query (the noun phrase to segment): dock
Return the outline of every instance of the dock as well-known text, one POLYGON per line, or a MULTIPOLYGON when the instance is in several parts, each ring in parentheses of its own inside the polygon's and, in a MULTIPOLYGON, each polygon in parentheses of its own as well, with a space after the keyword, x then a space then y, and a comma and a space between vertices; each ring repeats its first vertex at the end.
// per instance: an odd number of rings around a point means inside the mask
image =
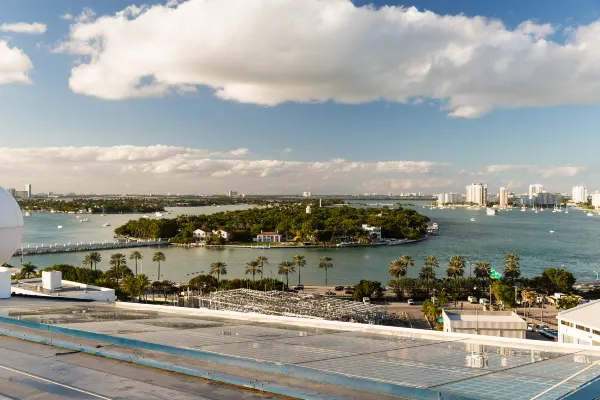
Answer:
POLYGON ((133 239, 97 242, 95 241, 60 244, 56 243, 52 244, 30 245, 19 249, 12 255, 15 257, 46 254, 76 252, 83 252, 129 248, 150 247, 165 246, 170 245, 169 240, 160 238, 159 239, 143 240, 131 240, 133 239))

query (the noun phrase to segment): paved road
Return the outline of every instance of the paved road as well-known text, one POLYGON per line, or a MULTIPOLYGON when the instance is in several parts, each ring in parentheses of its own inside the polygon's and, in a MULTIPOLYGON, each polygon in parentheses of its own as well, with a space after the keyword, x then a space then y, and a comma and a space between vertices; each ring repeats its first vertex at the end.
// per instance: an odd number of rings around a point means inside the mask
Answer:
POLYGON ((254 400, 274 399, 274 397, 259 394, 231 387, 215 384, 191 377, 166 372, 79 353, 64 351, 60 349, 8 338, 0 337, 0 398, 31 400, 36 399, 147 399, 254 400))

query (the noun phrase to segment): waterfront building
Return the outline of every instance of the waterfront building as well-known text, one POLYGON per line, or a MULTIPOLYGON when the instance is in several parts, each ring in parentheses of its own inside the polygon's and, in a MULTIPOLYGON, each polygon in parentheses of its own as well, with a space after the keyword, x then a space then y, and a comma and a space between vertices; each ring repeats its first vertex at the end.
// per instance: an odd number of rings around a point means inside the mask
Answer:
POLYGON ((220 236, 227 241, 229 240, 230 236, 230 232, 226 230, 222 229, 214 231, 212 233, 220 236))
POLYGON ((312 197, 312 192, 308 191, 304 191, 306 192, 303 192, 302 196, 305 197, 312 197))
POLYGON ((537 183, 535 184, 529 185, 529 198, 530 200, 537 196, 538 194, 543 192, 544 190, 544 186, 541 184, 537 183))
POLYGON ((569 343, 591 345, 596 346, 600 346, 600 318, 597 317, 600 315, 600 300, 596 300, 589 303, 578 306, 558 313, 557 317, 559 329, 558 340, 561 343, 569 343))
POLYGON ((453 204, 458 203, 460 199, 460 195, 456 193, 439 193, 437 197, 438 197, 437 203, 440 205, 449 204, 453 204))
POLYGON ((484 311, 474 310, 454 311, 442 310, 444 332, 449 332, 480 335, 494 336, 517 339, 526 339, 527 323, 515 313, 511 311, 484 311))
POLYGON ((596 209, 600 208, 600 190, 597 190, 592 193, 591 197, 592 207, 593 205, 596 209))
POLYGON ((204 228, 199 228, 201 229, 197 229, 192 232, 193 238, 197 241, 203 241, 209 236, 213 234, 212 230, 204 228))
POLYGON ((15 198, 26 199, 30 198, 29 197, 29 192, 25 190, 21 191, 15 191, 15 198))
POLYGON ((505 187, 501 187, 500 189, 499 196, 499 208, 502 209, 507 209, 508 207, 508 191, 505 187))
POLYGON ((229 196, 227 197, 237 197, 238 193, 239 192, 235 191, 229 190, 227 195, 229 196))
POLYGON ((485 206, 487 203, 487 185, 480 183, 473 183, 466 187, 466 203, 472 203, 485 206))
POLYGON ((7 189, 8 193, 14 198, 16 197, 16 189, 12 188, 8 188, 10 189, 7 189))
POLYGON ((26 184, 25 187, 25 191, 28 193, 27 198, 31 198, 33 197, 32 194, 32 185, 30 184, 26 184))
POLYGON ((257 242, 265 242, 267 243, 282 242, 282 235, 277 232, 264 232, 260 231, 262 232, 254 239, 257 242))
POLYGON ((381 227, 376 227, 370 226, 366 224, 362 224, 362 229, 367 232, 368 232, 370 237, 375 239, 377 242, 381 241, 382 237, 382 232, 381 227))
POLYGON ((549 206, 560 205, 562 202, 562 195, 558 194, 549 193, 544 191, 545 192, 538 193, 534 198, 532 202, 533 204, 543 206, 549 206))
POLYGON ((587 199, 588 195, 586 187, 583 185, 578 185, 573 187, 572 192, 572 201, 575 203, 583 203, 587 202, 587 199))

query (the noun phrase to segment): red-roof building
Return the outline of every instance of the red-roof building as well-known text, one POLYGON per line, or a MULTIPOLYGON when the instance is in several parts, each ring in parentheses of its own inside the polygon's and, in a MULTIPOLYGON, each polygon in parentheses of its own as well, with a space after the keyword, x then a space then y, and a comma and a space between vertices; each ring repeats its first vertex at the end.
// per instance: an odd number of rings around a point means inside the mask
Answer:
POLYGON ((268 242, 266 243, 281 242, 282 240, 282 235, 277 232, 262 232, 256 237, 255 241, 258 242, 268 242))

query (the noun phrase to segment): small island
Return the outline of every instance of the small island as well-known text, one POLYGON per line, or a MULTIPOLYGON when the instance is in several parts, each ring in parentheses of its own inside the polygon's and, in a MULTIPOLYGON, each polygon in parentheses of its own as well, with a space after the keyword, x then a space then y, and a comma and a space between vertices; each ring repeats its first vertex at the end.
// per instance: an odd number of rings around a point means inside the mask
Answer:
POLYGON ((319 207, 318 204, 287 202, 245 210, 221 212, 208 215, 181 216, 173 219, 153 219, 143 218, 130 221, 114 230, 117 236, 138 239, 167 238, 172 243, 186 245, 201 242, 208 245, 267 243, 272 246, 279 244, 333 246, 359 244, 369 245, 392 240, 419 240, 426 237, 429 218, 407 208, 372 208, 341 206, 337 207, 319 207))

